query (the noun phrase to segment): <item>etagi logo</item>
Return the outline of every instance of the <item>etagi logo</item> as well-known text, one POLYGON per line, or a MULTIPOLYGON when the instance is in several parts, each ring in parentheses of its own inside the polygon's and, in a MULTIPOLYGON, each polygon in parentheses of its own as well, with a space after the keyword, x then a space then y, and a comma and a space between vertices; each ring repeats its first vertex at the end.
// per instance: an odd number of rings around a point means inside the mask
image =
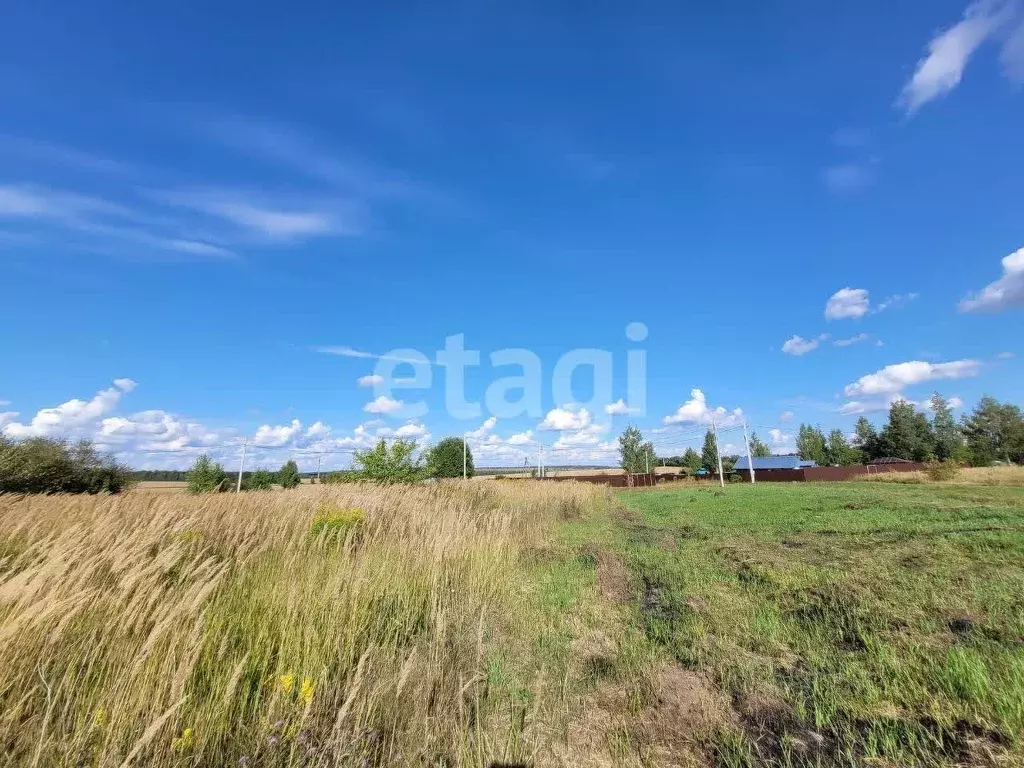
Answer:
MULTIPOLYGON (((483 402, 467 399, 466 371, 481 366, 481 351, 466 348, 464 333, 446 337, 444 348, 435 352, 433 360, 420 350, 408 348, 392 350, 379 357, 374 372, 374 393, 378 401, 384 403, 401 400, 403 415, 411 418, 424 416, 430 409, 422 400, 411 400, 406 392, 429 390, 434 386, 434 368, 442 368, 444 372, 445 410, 454 419, 478 419, 484 411, 503 420, 524 416, 539 418, 543 417, 544 371, 540 356, 526 348, 506 348, 489 353, 489 362, 492 368, 515 368, 514 374, 496 378, 487 386, 483 402)), ((612 388, 616 361, 612 351, 592 348, 571 349, 561 355, 550 373, 551 401, 557 404, 572 404, 596 413, 613 401, 612 388), (579 371, 589 377, 592 383, 590 400, 581 401, 573 396, 573 381, 579 371)), ((625 358, 627 393, 619 412, 644 416, 647 409, 647 354, 645 348, 628 348, 625 358)), ((625 327, 626 339, 638 345, 648 338, 648 329, 642 322, 632 322, 625 327)))

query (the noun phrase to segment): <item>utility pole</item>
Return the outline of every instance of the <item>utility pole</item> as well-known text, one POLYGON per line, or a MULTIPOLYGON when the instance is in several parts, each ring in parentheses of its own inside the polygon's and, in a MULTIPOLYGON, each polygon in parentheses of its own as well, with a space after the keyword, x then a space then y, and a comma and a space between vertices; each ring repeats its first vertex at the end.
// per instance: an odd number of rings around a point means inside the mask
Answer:
POLYGON ((317 468, 316 479, 317 484, 320 484, 321 480, 321 466, 322 454, 318 454, 317 468))
POLYGON ((717 428, 714 420, 712 420, 712 426, 717 458, 718 471, 721 487, 725 488, 724 479, 724 475, 721 456, 721 451, 719 445, 717 434, 717 428))
POLYGON ((540 445, 539 462, 539 478, 543 480, 545 470, 544 463, 544 448, 543 444, 540 445))
POLYGON ((243 471, 247 445, 247 440, 243 441, 243 445, 236 488, 236 493, 240 493, 241 489, 243 471))
POLYGON ((750 482, 755 484, 755 472, 753 464, 753 458, 751 453, 749 440, 748 438, 746 421, 744 422, 743 429, 745 446, 748 459, 748 468, 750 476, 750 482))

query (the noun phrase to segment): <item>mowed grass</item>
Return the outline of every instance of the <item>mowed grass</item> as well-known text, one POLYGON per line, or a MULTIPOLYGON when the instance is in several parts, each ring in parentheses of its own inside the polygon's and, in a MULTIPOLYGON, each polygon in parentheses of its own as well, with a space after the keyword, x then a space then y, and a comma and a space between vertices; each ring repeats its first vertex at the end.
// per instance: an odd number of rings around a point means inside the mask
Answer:
POLYGON ((686 668, 698 671, 729 698, 733 710, 707 734, 717 763, 728 765, 1024 765, 1024 488, 870 483, 760 484, 623 492, 617 496, 626 509, 614 520, 596 519, 573 524, 566 534, 578 541, 598 541, 625 560, 635 598, 634 627, 686 668))

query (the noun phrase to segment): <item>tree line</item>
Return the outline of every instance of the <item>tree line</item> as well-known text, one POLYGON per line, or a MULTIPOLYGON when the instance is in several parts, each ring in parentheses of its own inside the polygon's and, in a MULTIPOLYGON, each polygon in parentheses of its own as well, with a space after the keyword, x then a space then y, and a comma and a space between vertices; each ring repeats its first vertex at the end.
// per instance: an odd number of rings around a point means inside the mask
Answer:
POLYGON ((957 421, 948 400, 936 392, 930 400, 931 418, 908 402, 899 399, 890 405, 887 422, 878 430, 863 414, 856 422, 852 440, 848 440, 841 430, 833 430, 826 436, 819 427, 801 423, 797 435, 796 448, 802 459, 815 461, 820 465, 854 465, 884 458, 896 458, 919 462, 948 461, 975 466, 989 466, 997 462, 1024 463, 1024 415, 1017 405, 1002 403, 989 396, 983 397, 970 414, 965 414, 957 421))

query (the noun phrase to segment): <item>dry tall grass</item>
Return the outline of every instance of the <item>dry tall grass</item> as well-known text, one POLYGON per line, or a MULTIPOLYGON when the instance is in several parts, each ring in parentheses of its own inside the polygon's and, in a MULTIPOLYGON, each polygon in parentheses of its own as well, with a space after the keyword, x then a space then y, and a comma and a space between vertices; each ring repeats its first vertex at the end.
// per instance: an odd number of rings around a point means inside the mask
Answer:
POLYGON ((483 660, 491 629, 515 609, 515 569, 522 550, 540 545, 554 520, 593 502, 602 491, 573 484, 498 484, 380 489, 366 486, 320 486, 292 491, 197 497, 138 493, 114 497, 0 497, 0 732, 6 765, 174 766, 193 765, 484 765, 499 751, 488 731, 483 660), (314 536, 310 526, 320 503, 365 509, 366 522, 339 536, 329 528, 314 536))
POLYGON ((952 480, 932 481, 926 473, 921 471, 907 472, 881 472, 855 477, 855 481, 906 484, 920 484, 938 482, 942 484, 982 485, 987 486, 1024 486, 1024 467, 1016 466, 1002 466, 998 467, 975 467, 961 468, 952 480))

